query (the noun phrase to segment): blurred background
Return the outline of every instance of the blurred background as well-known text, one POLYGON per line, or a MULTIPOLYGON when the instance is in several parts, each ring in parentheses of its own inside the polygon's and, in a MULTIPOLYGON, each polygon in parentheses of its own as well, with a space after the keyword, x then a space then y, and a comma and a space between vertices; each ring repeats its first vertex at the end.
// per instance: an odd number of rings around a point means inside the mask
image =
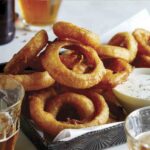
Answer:
MULTIPOLYGON (((105 33, 121 23, 127 19, 131 17, 140 11, 144 9, 150 10, 150 0, 62 0, 62 1, 57 18, 57 21, 62 20, 66 21, 71 22, 79 26, 84 27, 96 33, 101 37, 103 33, 105 33)), ((30 32, 23 30, 18 30, 17 28, 16 32, 15 37, 10 43, 4 45, 0 45, 0 49, 5 49, 5 55, 3 55, 1 50, 0 52, 0 56, 2 54, 4 58, 0 60, 0 62, 6 62, 10 59, 12 55, 18 51, 35 33, 36 32, 30 32)), ((49 38, 49 40, 54 39, 55 36, 52 31, 50 27, 48 30, 49 38)), ((18 0, 15 0, 15 11, 20 15, 20 11, 18 5, 18 0)), ((146 23, 147 19, 146 21, 145 19, 145 25, 146 23)))
MULTIPOLYGON (((62 3, 59 12, 57 21, 58 20, 63 20, 68 21, 87 28, 99 34, 100 36, 103 32, 104 33, 119 24, 126 19, 130 17, 139 11, 145 8, 149 10, 150 10, 150 0, 62 0, 62 3)), ((18 12, 19 11, 18 6, 16 6, 16 10, 18 12)), ((16 1, 16 5, 17 5, 17 0, 16 1)))

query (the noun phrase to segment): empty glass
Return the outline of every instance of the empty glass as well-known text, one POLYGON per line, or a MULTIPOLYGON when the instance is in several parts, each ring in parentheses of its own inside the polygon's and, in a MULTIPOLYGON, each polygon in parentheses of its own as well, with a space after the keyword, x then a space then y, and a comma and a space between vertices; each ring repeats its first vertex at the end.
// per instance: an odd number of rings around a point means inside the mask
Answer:
POLYGON ((125 129, 127 137, 127 141, 129 149, 130 150, 150 150, 150 105, 149 107, 145 107, 137 110, 131 113, 127 118, 125 122, 125 129))

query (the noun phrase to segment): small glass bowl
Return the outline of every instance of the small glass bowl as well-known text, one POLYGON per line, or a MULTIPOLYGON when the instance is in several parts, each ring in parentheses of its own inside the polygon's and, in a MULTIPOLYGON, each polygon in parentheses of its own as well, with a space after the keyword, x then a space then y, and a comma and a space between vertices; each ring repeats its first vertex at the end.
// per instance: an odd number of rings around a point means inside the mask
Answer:
POLYGON ((125 130, 127 138, 127 142, 128 144, 129 150, 150 150, 150 106, 146 107, 145 107, 135 110, 137 111, 134 111, 130 114, 128 116, 125 121, 125 130), (147 135, 145 139, 144 136, 144 135, 147 135))

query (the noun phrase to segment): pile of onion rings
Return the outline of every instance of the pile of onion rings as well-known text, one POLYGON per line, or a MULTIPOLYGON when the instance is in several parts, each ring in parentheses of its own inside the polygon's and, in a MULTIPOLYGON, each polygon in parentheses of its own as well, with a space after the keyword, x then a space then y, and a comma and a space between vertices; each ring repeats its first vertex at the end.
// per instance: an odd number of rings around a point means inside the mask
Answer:
POLYGON ((150 67, 150 46, 148 45, 150 32, 143 29, 136 29, 133 33, 125 32, 118 33, 112 37, 108 43, 101 43, 98 35, 90 31, 68 22, 56 22, 53 27, 53 31, 57 37, 52 41, 48 41, 48 36, 45 30, 41 30, 6 64, 3 75, 9 76, 18 81, 24 86, 26 92, 28 92, 28 101, 31 118, 40 129, 45 133, 53 137, 55 137, 61 130, 68 128, 81 128, 104 124, 110 122, 110 117, 114 119, 114 121, 123 120, 126 115, 122 106, 118 103, 117 98, 113 95, 112 88, 125 81, 126 81, 131 71, 133 66, 140 67, 150 67))

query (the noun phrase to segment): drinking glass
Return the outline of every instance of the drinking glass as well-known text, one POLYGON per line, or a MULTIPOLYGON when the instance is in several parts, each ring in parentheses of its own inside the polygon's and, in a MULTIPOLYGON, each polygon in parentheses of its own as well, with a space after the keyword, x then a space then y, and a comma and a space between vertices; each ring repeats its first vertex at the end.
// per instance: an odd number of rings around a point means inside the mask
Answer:
POLYGON ((57 16, 61 2, 61 0, 18 0, 19 5, 21 13, 22 20, 24 24, 24 27, 29 30, 35 30, 35 31, 40 29, 41 28, 47 29, 48 28, 56 21, 57 16))
POLYGON ((127 137, 127 141, 129 149, 130 150, 150 150, 150 106, 148 107, 144 107, 133 112, 128 116, 125 122, 125 129, 127 137))
POLYGON ((14 150, 18 134, 20 127, 20 118, 21 106, 24 95, 24 90, 21 84, 16 81, 13 79, 7 76, 0 75, 0 150, 14 150))

